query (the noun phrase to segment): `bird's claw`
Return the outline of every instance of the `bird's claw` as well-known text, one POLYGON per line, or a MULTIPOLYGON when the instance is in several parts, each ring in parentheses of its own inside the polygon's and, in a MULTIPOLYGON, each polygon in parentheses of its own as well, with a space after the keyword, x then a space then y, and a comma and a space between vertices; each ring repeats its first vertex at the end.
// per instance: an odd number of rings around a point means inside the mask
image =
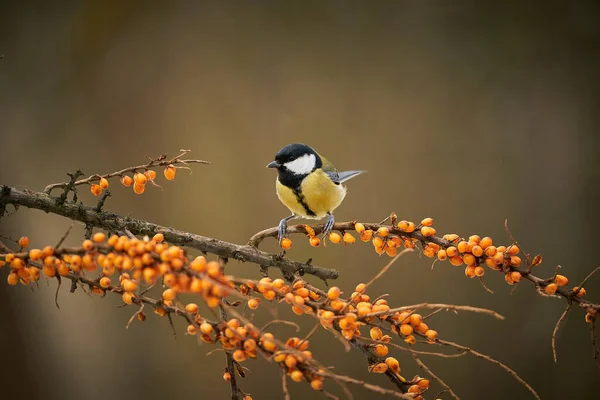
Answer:
POLYGON ((333 214, 328 214, 327 220, 326 221, 324 225, 323 233, 323 237, 326 237, 332 231, 334 224, 334 218, 333 214))
POLYGON ((287 219, 285 218, 281 220, 278 227, 278 241, 280 246, 283 239, 286 235, 287 229, 287 219))

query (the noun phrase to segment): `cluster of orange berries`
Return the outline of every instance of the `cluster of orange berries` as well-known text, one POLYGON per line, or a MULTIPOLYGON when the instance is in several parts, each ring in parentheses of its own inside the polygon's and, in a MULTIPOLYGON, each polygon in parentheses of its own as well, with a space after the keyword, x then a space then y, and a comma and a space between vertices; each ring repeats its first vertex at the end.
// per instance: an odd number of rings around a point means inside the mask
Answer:
MULTIPOLYGON (((321 295, 305 287, 305 282, 301 280, 297 280, 291 285, 286 284, 284 280, 279 278, 273 280, 266 276, 256 283, 250 280, 246 281, 239 286, 240 293, 247 296, 252 292, 258 292, 267 300, 284 300, 292 306, 292 310, 298 315, 306 313, 313 313, 314 309, 306 303, 310 301, 318 301, 321 297, 321 295)), ((258 308, 260 302, 260 298, 250 298, 247 304, 250 309, 254 309, 258 308)))
MULTIPOLYGON (((330 242, 334 244, 338 244, 342 242, 342 241, 346 244, 353 244, 356 240, 352 234, 348 232, 344 232, 342 236, 336 232, 330 232, 328 236, 330 242)), ((309 244, 313 247, 317 247, 321 245, 321 240, 316 234, 313 228, 308 225, 304 225, 304 228, 309 239, 309 244)), ((281 247, 285 250, 291 248, 292 244, 291 239, 287 238, 283 238, 280 243, 281 247)))
MULTIPOLYGON (((134 172, 133 178, 128 175, 121 175, 120 180, 121 184, 126 187, 130 187, 133 186, 133 189, 136 194, 142 194, 145 190, 145 185, 149 182, 153 183, 157 175, 154 170, 148 169, 142 173, 138 172, 134 172)), ((102 191, 109 187, 109 181, 104 177, 100 177, 98 183, 91 184, 90 188, 91 192, 95 196, 101 195, 102 191)), ((163 172, 166 179, 169 180, 174 180, 176 173, 176 166, 170 164, 165 167, 163 172)))

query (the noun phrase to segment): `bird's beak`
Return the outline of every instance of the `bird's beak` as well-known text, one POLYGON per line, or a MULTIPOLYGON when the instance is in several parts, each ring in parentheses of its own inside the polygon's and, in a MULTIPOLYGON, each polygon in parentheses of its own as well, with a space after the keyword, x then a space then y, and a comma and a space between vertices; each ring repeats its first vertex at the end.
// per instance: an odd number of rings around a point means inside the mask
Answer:
POLYGON ((282 165, 276 161, 273 161, 267 165, 266 168, 278 168, 282 165))

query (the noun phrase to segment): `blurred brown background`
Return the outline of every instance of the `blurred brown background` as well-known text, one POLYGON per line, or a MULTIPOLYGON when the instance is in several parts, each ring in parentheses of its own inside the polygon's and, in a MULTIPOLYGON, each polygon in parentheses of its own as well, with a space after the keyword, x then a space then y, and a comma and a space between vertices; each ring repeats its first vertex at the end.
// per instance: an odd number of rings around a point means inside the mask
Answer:
MULTIPOLYGON (((108 210, 239 243, 289 213, 274 197, 274 172, 263 168, 284 144, 300 141, 312 145, 342 169, 367 169, 369 173, 350 182, 348 198, 335 214, 338 220, 378 221, 392 211, 410 220, 434 216, 438 232, 477 233, 505 242, 504 219, 508 217, 512 231, 530 253, 544 253, 543 275, 550 276, 558 263, 574 285, 599 264, 594 252, 600 187, 598 161, 600 7, 592 1, 489 5, 478 2, 207 2, 7 1, 0 8, 0 133, 0 183, 40 190, 48 183, 64 180, 66 172, 105 173, 145 161, 145 155, 174 154, 181 148, 193 149, 191 156, 213 161, 211 166, 195 166, 192 176, 181 170, 174 183, 158 178, 164 190, 149 187, 141 197, 113 182, 108 210)), ((178 320, 176 341, 166 320, 153 316, 124 330, 133 308, 120 308, 117 296, 102 299, 61 288, 60 310, 53 305, 55 283, 41 283, 39 291, 0 283, 0 352, 5 371, 0 376, 2 393, 28 399, 89 399, 228 398, 229 388, 221 379, 224 357, 183 334, 185 326, 178 320)), ((430 323, 443 337, 470 346, 510 365, 545 398, 593 398, 599 375, 592 358, 589 329, 580 310, 571 313, 558 334, 558 364, 552 363, 551 332, 565 305, 564 301, 539 297, 526 282, 513 293, 502 277, 488 272, 486 280, 494 296, 446 262, 430 271, 430 260, 412 253, 399 261, 371 290, 372 294, 389 293, 392 304, 443 302, 493 308, 508 318, 502 322, 478 315, 439 315, 430 323)), ((467 355, 458 359, 422 359, 463 398, 531 398, 504 370, 467 355)), ((342 270, 338 285, 350 292, 359 281, 368 281, 388 260, 376 257, 370 244, 312 249, 298 238, 289 256, 342 270)), ((0 222, 0 234, 16 238, 29 234, 33 247, 56 243, 70 224, 67 219, 23 209, 0 222)), ((320 332, 312 339, 314 355, 337 372, 389 386, 384 376, 369 376, 362 355, 348 352, 327 332, 320 332)), ((282 399, 279 374, 275 366, 260 360, 246 363, 252 372, 240 385, 256 399, 282 399)), ((398 354, 405 376, 422 375, 408 354, 398 354)), ((258 278, 255 265, 231 265, 230 273, 258 278)), ((290 383, 293 399, 317 395, 306 385, 290 383)), ((296 318, 282 306, 278 315, 301 322, 304 335, 314 324, 309 317, 296 318)), ((589 298, 600 300, 600 276, 588 285, 589 298)), ((274 316, 263 306, 255 317, 263 323, 274 316)), ((83 229, 77 224, 67 243, 80 241, 83 229)), ((373 395, 354 387, 356 399, 373 395)), ((291 327, 278 327, 276 333, 293 335, 291 327)), ((263 247, 276 251, 273 239, 263 247)), ((81 197, 90 204, 95 200, 86 193, 81 197)), ((334 383, 327 387, 340 394, 334 383)))

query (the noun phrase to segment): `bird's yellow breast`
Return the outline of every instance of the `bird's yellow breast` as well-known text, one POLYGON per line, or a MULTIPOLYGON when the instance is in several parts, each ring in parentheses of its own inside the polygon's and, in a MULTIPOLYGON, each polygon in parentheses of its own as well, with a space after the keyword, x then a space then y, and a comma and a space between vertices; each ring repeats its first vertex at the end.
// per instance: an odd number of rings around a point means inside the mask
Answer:
POLYGON ((340 205, 344 198, 347 190, 341 184, 337 185, 321 170, 317 170, 305 177, 300 186, 300 190, 297 192, 282 184, 277 179, 276 186, 276 192, 281 202, 294 214, 307 218, 323 218, 327 213, 332 212, 340 205))

